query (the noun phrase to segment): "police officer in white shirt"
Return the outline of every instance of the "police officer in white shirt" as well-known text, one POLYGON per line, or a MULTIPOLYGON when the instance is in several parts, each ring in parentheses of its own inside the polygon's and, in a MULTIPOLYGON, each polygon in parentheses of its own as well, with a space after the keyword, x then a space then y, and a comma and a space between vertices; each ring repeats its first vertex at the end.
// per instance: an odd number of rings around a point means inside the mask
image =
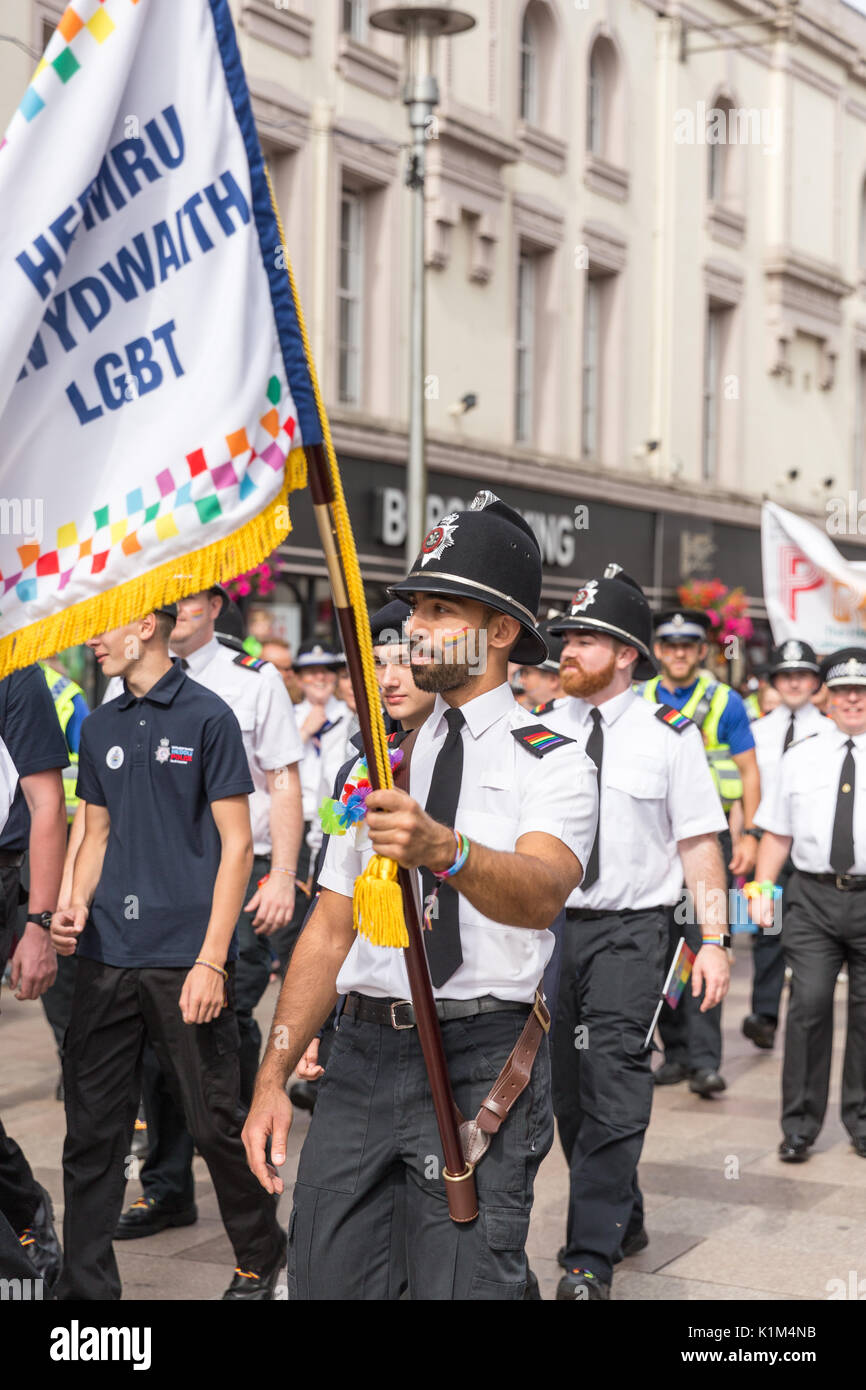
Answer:
MULTIPOLYGON (((239 723, 254 789, 249 801, 255 855, 243 911, 238 923, 239 954, 236 972, 236 1011, 240 1037, 240 1097, 245 1107, 250 1104, 261 1045, 261 1033, 253 1013, 269 982, 272 952, 266 940, 291 920, 295 904, 295 885, 302 825, 299 768, 302 752, 291 701, 279 673, 269 664, 223 644, 215 634, 215 622, 232 603, 225 588, 216 584, 212 589, 179 600, 170 650, 191 678, 220 696, 233 710, 239 723)), ((120 1217, 115 1239, 135 1239, 154 1234, 170 1225, 189 1224, 196 1219, 192 1170, 193 1143, 153 1054, 147 1049, 143 1074, 143 1093, 148 1124, 149 1156, 141 1172, 143 1196, 120 1217)), ((110 681, 104 700, 122 693, 122 681, 110 681)))
MULTIPOLYGON (((757 820, 764 830, 756 868, 756 884, 776 882, 789 853, 795 868, 785 891, 783 954, 791 972, 782 1081, 782 1139, 778 1155, 786 1162, 805 1162, 823 1124, 828 1097, 833 1035, 833 1002, 837 975, 846 964, 849 978, 846 1050, 842 1078, 841 1117, 857 1154, 866 1158, 866 648, 850 647, 824 658, 820 670, 827 688, 830 720, 788 748, 771 793, 762 799, 757 820)), ((772 923, 773 901, 767 892, 749 900, 754 920, 772 923)))
MULTIPOLYGON (((807 643, 792 639, 772 651, 766 677, 780 697, 780 705, 751 724, 761 781, 762 794, 767 802, 786 750, 808 734, 826 728, 826 720, 812 702, 812 697, 820 686, 819 665, 814 649, 807 643)), ((758 1048, 771 1049, 774 1043, 785 970, 781 934, 781 912, 779 908, 775 925, 768 931, 758 930, 753 949, 753 984, 751 1012, 743 1021, 742 1031, 758 1048)), ((779 885, 784 889, 793 867, 789 859, 779 874, 779 885)))
POLYGON ((688 718, 666 704, 651 705, 634 690, 631 682, 653 676, 651 610, 641 590, 617 565, 609 565, 602 578, 589 580, 576 594, 567 613, 551 623, 563 639, 560 674, 566 697, 544 719, 551 727, 575 739, 596 764, 599 787, 599 827, 581 885, 567 899, 553 1043, 554 1107, 571 1178, 566 1243, 558 1257, 566 1269, 557 1292, 558 1301, 609 1299, 614 1263, 647 1245, 637 1167, 652 1104, 651 1048, 644 1044, 664 982, 669 909, 680 897, 684 877, 704 940, 694 962, 691 989, 705 1011, 719 1004, 727 991, 726 876, 717 836, 727 824, 709 772, 700 733, 688 718))
POLYGON ((408 624, 416 685, 438 696, 410 751, 409 794, 399 790, 372 792, 360 832, 330 839, 318 900, 290 963, 244 1136, 251 1166, 268 1191, 282 1191, 284 1182, 265 1161, 265 1140, 272 1134, 272 1163, 283 1165, 291 1112, 284 1083, 340 991, 348 996, 299 1165, 289 1232, 289 1297, 304 1299, 388 1299, 407 1283, 412 1299, 523 1299, 527 1275, 525 1251, 535 1173, 553 1139, 547 1044, 543 1038, 528 1082, 474 1170, 480 1206, 478 1220, 458 1225, 448 1216, 439 1139, 411 1005, 404 956, 353 934, 351 901, 355 881, 373 851, 421 871, 422 895, 444 873, 425 943, 454 1098, 463 1116, 475 1117, 525 1027, 553 942, 547 929, 581 876, 596 824, 595 770, 574 742, 547 729, 516 703, 507 680, 508 655, 520 663, 544 660, 547 651, 534 626, 543 572, 537 540, 523 517, 489 493, 481 493, 468 511, 449 514, 427 535, 409 577, 391 590, 413 607, 408 624))

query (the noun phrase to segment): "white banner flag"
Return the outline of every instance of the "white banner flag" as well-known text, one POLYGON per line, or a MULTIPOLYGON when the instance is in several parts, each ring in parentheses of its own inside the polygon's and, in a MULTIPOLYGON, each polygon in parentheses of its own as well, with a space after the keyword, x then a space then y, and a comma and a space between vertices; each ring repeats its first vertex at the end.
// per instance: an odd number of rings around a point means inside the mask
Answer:
POLYGON ((774 640, 778 644, 792 638, 806 641, 822 654, 866 642, 866 562, 852 562, 841 556, 826 531, 774 503, 765 502, 762 511, 762 559, 765 602, 774 640))
POLYGON ((322 440, 317 405, 227 0, 75 0, 64 13, 0 146, 0 632, 0 674, 258 564, 288 531, 287 491, 305 480, 302 446, 322 440))

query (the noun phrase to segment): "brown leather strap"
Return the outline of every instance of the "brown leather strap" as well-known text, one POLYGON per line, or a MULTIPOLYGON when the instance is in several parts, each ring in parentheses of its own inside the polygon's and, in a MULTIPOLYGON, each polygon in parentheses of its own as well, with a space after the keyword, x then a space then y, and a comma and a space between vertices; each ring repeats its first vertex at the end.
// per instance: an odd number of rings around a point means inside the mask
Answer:
POLYGON ((476 1125, 487 1134, 495 1134, 530 1081, 533 1064, 542 1040, 550 1027, 550 1017, 539 986, 533 1009, 521 1034, 491 1090, 483 1102, 476 1118, 476 1125))

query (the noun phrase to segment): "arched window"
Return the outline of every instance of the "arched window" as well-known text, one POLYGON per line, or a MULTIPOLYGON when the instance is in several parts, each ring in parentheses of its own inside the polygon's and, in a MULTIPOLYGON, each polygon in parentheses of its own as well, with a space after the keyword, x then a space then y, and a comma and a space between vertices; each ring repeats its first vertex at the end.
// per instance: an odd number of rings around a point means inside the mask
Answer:
POLYGON ((728 98, 718 97, 707 111, 707 123, 705 135, 708 153, 707 160, 707 197, 710 202, 721 203, 731 196, 731 186, 729 127, 732 103, 728 98))
POLYGON ((586 148, 589 153, 596 156, 611 159, 613 154, 612 146, 613 140, 612 131, 618 70, 617 55, 613 44, 608 38, 600 35, 593 44, 590 53, 587 92, 586 148))
POLYGON ((519 110, 521 120, 534 124, 538 124, 538 82, 539 50, 537 26, 532 12, 533 8, 531 3, 525 10, 521 27, 520 48, 520 77, 519 110))

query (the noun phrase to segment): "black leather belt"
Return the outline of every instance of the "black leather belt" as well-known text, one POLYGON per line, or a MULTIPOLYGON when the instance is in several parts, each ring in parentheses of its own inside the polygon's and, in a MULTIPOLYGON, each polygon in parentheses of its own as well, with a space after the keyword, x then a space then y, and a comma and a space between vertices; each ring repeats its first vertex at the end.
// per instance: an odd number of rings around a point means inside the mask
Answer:
POLYGON ((628 918, 666 910, 662 905, 638 909, 618 909, 614 908, 603 910, 598 910, 579 908, 565 908, 566 920, 587 921, 593 921, 612 916, 628 918))
POLYGON ((23 863, 25 856, 25 851, 13 851, 0 849, 0 867, 20 867, 23 863))
MULTIPOLYGON (((351 991, 346 997, 341 1016, 355 1017, 360 1021, 374 1023, 399 1030, 413 1028, 416 1022, 414 1008, 410 1001, 397 999, 378 999, 351 991)), ((528 1014, 533 1006, 529 1003, 505 1000, 490 995, 468 1000, 439 999, 435 1001, 437 1015, 440 1021, 449 1021, 498 1012, 519 1012, 528 1014)))
POLYGON ((866 876, 860 875, 824 873, 815 873, 797 870, 802 877, 811 881, 831 885, 841 891, 853 891, 866 890, 866 876))

